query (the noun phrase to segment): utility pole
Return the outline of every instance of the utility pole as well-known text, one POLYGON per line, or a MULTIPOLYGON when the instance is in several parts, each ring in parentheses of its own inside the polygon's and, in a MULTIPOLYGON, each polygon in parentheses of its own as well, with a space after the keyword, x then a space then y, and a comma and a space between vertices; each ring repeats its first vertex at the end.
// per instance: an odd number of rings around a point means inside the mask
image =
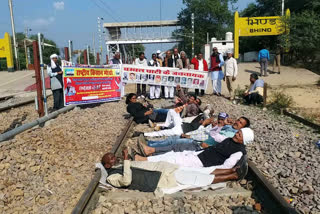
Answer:
POLYGON ((69 61, 72 62, 72 55, 73 49, 73 45, 71 40, 68 40, 68 45, 69 49, 68 47, 69 51, 69 61))
POLYGON ((101 51, 100 52, 102 58, 103 52, 102 37, 102 35, 104 34, 104 30, 103 32, 101 25, 103 23, 100 21, 105 20, 101 17, 98 17, 97 19, 98 35, 98 41, 100 50, 97 52, 101 51))
POLYGON ((87 57, 87 64, 90 65, 90 53, 89 55, 90 51, 89 45, 87 45, 87 53, 86 51, 87 57))
POLYGON ((19 70, 20 70, 18 55, 17 45, 16 41, 15 30, 14 20, 13 13, 12 4, 12 0, 8 0, 10 13, 11 19, 11 24, 13 37, 14 49, 15 55, 16 65, 16 69, 19 70))
MULTIPOLYGON (((30 50, 28 46, 27 44, 26 46, 26 41, 23 43, 25 44, 26 52, 26 68, 28 71, 28 65, 31 64, 30 50)), ((27 27, 25 29, 25 38, 28 39, 28 34, 30 30, 31 32, 31 29, 27 27)))
POLYGON ((284 0, 282 0, 282 10, 281 15, 284 16, 284 0))
POLYGON ((93 51, 94 61, 95 65, 97 61, 96 60, 96 56, 95 43, 95 37, 93 32, 93 51))
POLYGON ((193 58, 195 54, 194 53, 194 13, 192 13, 191 16, 192 31, 192 58, 193 58))

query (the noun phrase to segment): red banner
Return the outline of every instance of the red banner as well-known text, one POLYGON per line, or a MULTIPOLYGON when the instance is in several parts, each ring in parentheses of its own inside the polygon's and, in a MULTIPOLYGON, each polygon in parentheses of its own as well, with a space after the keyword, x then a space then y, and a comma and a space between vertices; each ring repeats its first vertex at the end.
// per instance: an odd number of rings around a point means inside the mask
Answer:
POLYGON ((79 65, 73 66, 69 66, 65 65, 67 66, 63 66, 63 71, 64 93, 65 105, 78 104, 98 103, 112 101, 116 100, 120 100, 121 96, 121 74, 119 65, 105 66, 94 66, 86 67, 79 65))

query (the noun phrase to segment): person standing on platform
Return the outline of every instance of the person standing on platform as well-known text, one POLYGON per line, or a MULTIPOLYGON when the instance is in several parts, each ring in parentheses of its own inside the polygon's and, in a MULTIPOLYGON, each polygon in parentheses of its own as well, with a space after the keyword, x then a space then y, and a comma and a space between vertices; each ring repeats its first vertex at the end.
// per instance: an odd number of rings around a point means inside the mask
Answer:
POLYGON ((156 55, 156 59, 159 63, 161 68, 162 66, 163 68, 163 57, 161 55, 161 51, 159 50, 157 50, 156 55))
POLYGON ((53 95, 54 103, 53 110, 57 110, 64 107, 63 87, 63 72, 61 68, 58 64, 58 56, 57 54, 53 54, 50 56, 50 60, 51 60, 47 67, 47 72, 50 77, 50 84, 53 95))
MULTIPOLYGON (((135 59, 134 64, 141 67, 146 67, 148 66, 147 59, 146 61, 145 56, 143 52, 140 52, 139 54, 139 58, 135 59)), ((141 98, 143 98, 143 100, 146 96, 146 84, 137 84, 137 91, 138 99, 141 98)))
POLYGON ((276 50, 276 55, 274 59, 273 66, 273 73, 275 70, 276 65, 278 68, 278 74, 280 74, 281 59, 281 55, 282 49, 281 45, 278 44, 276 50))
POLYGON ((224 75, 222 71, 222 67, 224 64, 224 62, 222 54, 219 53, 217 47, 213 47, 213 52, 211 56, 211 66, 209 71, 211 72, 211 77, 213 88, 213 94, 219 96, 221 96, 221 80, 223 79, 224 75))
MULTIPOLYGON (((196 55, 198 56, 196 57, 195 57, 191 60, 191 64, 195 65, 194 66, 195 71, 196 70, 203 71, 208 71, 208 65, 205 59, 203 59, 203 55, 204 54, 200 53, 196 55)), ((197 97, 199 94, 199 89, 195 89, 195 93, 197 97)), ((201 92, 200 96, 203 96, 205 94, 205 90, 202 89, 201 92)))
MULTIPOLYGON (((175 66, 174 62, 174 59, 172 55, 170 50, 169 49, 166 53, 165 63, 165 67, 175 67, 174 64, 175 66)), ((172 86, 166 86, 164 87, 165 97, 167 99, 173 99, 174 97, 174 87, 172 86)))
MULTIPOLYGON (((113 65, 111 64, 122 64, 122 61, 120 56, 120 52, 115 52, 115 54, 113 58, 113 60, 112 58, 109 62, 109 64, 113 65)), ((121 96, 122 98, 125 94, 125 92, 124 88, 126 84, 127 83, 121 83, 121 90, 120 88, 121 92, 121 96)))
POLYGON ((260 76, 268 76, 267 72, 268 64, 269 59, 270 61, 269 51, 266 49, 262 49, 261 51, 260 49, 258 56, 258 60, 260 64, 261 68, 260 66, 260 72, 261 72, 260 76))
POLYGON ((177 60, 181 58, 181 56, 180 56, 178 48, 174 48, 173 50, 173 54, 172 57, 174 61, 173 62, 173 67, 177 67, 177 60))
POLYGON ((227 86, 230 96, 230 100, 233 100, 234 98, 234 94, 233 83, 236 79, 236 77, 238 73, 238 68, 236 59, 235 59, 231 56, 233 55, 232 51, 228 51, 227 54, 227 59, 225 62, 225 68, 224 79, 222 80, 226 81, 227 86))
MULTIPOLYGON (((160 90, 161 90, 159 85, 150 85, 150 93, 149 97, 151 100, 155 99, 159 99, 160 97, 160 90)), ((155 54, 156 53, 152 54, 152 59, 149 61, 148 66, 159 67, 160 67, 160 64, 157 59, 157 55, 155 54)))
POLYGON ((113 58, 113 59, 110 60, 109 64, 122 64, 122 61, 120 57, 120 52, 115 52, 115 54, 113 58))

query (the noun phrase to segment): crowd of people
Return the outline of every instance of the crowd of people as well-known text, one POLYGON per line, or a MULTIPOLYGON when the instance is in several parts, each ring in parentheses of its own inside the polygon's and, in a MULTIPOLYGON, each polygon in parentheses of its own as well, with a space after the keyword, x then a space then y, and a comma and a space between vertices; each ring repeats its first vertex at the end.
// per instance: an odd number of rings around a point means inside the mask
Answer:
MULTIPOLYGON (((203 187, 216 183, 242 179, 247 173, 248 169, 246 153, 246 145, 252 143, 254 139, 254 133, 250 126, 250 120, 245 117, 241 117, 235 120, 230 118, 227 113, 222 112, 215 116, 214 111, 210 105, 201 106, 201 100, 194 95, 185 93, 183 89, 177 87, 178 92, 175 101, 175 105, 170 109, 155 109, 151 104, 144 104, 137 101, 138 94, 132 93, 128 94, 126 98, 127 110, 134 119, 135 123, 145 123, 155 130, 151 132, 134 132, 132 137, 138 137, 138 141, 136 147, 128 147, 123 150, 123 163, 119 164, 117 158, 111 153, 106 153, 102 158, 101 162, 108 173, 107 182, 116 187, 121 187, 148 192, 152 192, 159 188, 164 189, 178 187, 203 187), (154 140, 154 137, 161 137, 161 140, 154 140)), ((259 83, 254 82, 259 89, 259 83)))
MULTIPOLYGON (((210 57, 210 64, 203 58, 203 54, 200 52, 190 60, 184 51, 179 52, 178 48, 174 48, 172 53, 171 50, 165 51, 165 55, 162 55, 160 50, 152 54, 150 62, 148 62, 143 52, 139 53, 139 57, 134 60, 132 64, 144 67, 148 66, 157 67, 166 67, 184 69, 190 69, 209 72, 209 75, 212 81, 214 95, 221 96, 221 92, 222 80, 226 81, 228 90, 230 94, 229 99, 234 100, 234 92, 233 83, 236 79, 238 72, 237 61, 233 58, 232 51, 228 51, 226 59, 223 56, 215 46, 212 51, 212 55, 210 57), (225 66, 225 72, 222 71, 223 66, 225 66)), ((176 92, 176 88, 172 86, 149 85, 149 99, 161 99, 159 98, 173 99, 176 92)), ((147 98, 147 84, 137 84, 137 92, 138 98, 147 98)), ((113 59, 110 60, 109 64, 122 64, 120 57, 120 53, 116 52, 113 59)), ((195 89, 195 95, 200 97, 205 95, 205 90, 195 89)), ((183 88, 185 94, 189 89, 183 88)))

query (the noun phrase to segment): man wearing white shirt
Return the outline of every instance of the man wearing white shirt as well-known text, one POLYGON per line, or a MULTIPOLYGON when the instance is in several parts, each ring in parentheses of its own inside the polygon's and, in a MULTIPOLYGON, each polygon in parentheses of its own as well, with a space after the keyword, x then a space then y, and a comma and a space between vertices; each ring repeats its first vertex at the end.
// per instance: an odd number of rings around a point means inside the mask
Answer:
MULTIPOLYGON (((145 67, 149 66, 148 65, 148 63, 143 52, 140 52, 139 54, 139 58, 135 59, 134 64, 138 66, 145 67)), ((137 92, 138 98, 145 98, 146 94, 146 84, 137 84, 137 92), (141 90, 142 87, 142 92, 141 90)))
POLYGON ((238 68, 236 59, 233 58, 232 55, 233 54, 232 51, 228 51, 227 54, 227 59, 225 62, 225 71, 223 80, 226 81, 227 86, 230 96, 230 100, 233 100, 234 98, 234 94, 233 83, 236 79, 236 77, 238 73, 238 68))

